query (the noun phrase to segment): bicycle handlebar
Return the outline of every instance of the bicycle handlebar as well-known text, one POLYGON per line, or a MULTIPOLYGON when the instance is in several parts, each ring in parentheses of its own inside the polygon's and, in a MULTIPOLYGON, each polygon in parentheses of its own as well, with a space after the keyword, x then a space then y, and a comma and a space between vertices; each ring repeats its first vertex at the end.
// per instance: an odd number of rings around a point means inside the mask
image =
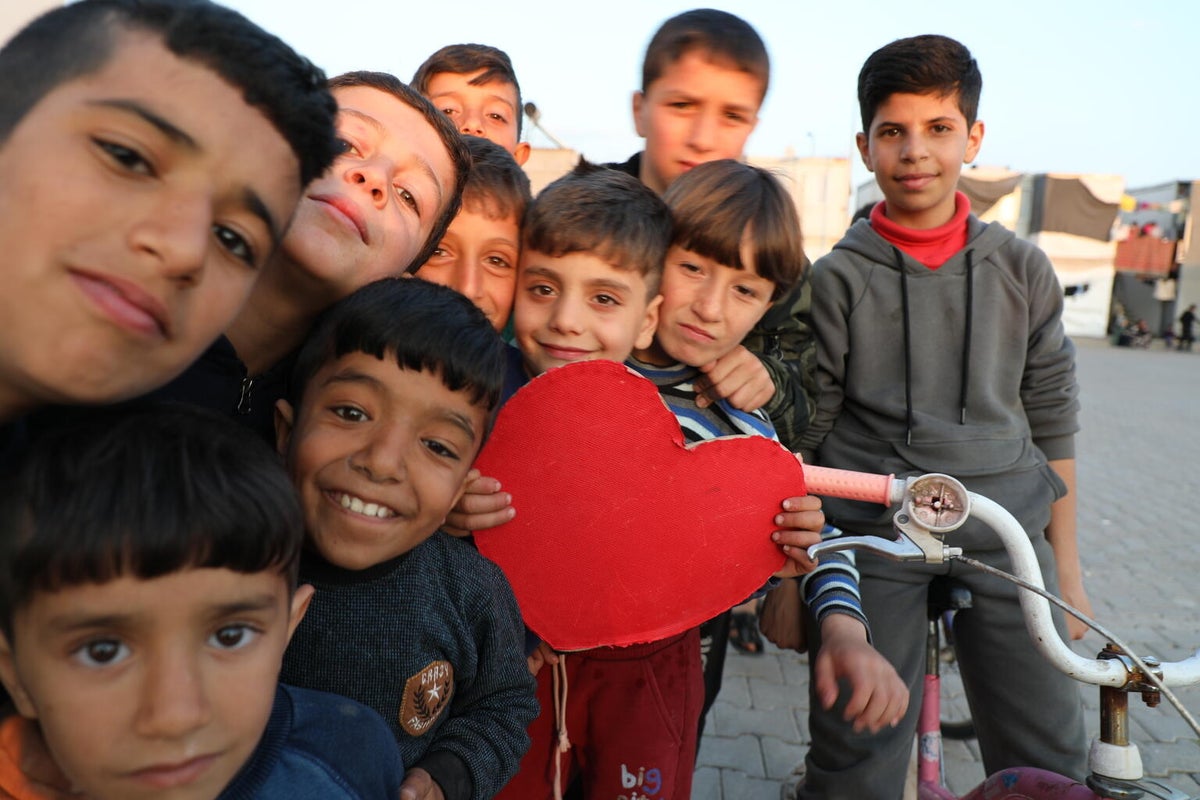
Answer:
MULTIPOLYGON (((804 467, 805 483, 810 494, 870 502, 889 507, 903 503, 904 507, 896 516, 902 539, 911 539, 903 545, 873 536, 843 536, 814 545, 807 552, 815 560, 823 553, 855 547, 870 550, 893 559, 938 563, 938 554, 952 555, 962 551, 941 545, 941 535, 959 526, 969 516, 974 516, 995 531, 1012 561, 1013 574, 1031 584, 1044 589, 1041 573, 1032 545, 1025 531, 1006 509, 988 498, 968 491, 956 480, 947 476, 930 475, 904 480, 882 475, 810 466, 804 467), (936 527, 923 521, 913 488, 918 485, 928 487, 931 481, 953 492, 961 492, 961 517, 951 526, 936 527), (925 537, 938 545, 917 541, 925 537)), ((1085 658, 1076 653, 1062 640, 1053 624, 1049 601, 1034 592, 1020 591, 1019 598, 1027 629, 1037 650, 1057 669, 1079 681, 1102 686, 1120 687, 1129 682, 1130 676, 1124 664, 1118 660, 1085 658)), ((1200 683, 1200 652, 1200 648, 1191 656, 1183 661, 1160 663, 1163 684, 1169 686, 1184 686, 1200 683)))

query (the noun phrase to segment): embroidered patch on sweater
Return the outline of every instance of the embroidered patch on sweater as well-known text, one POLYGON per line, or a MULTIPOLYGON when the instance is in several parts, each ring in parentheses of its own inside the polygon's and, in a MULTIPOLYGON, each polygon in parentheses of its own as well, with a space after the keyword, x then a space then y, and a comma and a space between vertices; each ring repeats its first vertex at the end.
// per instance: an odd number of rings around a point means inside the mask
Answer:
POLYGON ((411 736, 420 736, 428 730, 448 706, 454 691, 454 669, 448 661, 438 660, 432 662, 406 681, 399 717, 400 726, 411 736))

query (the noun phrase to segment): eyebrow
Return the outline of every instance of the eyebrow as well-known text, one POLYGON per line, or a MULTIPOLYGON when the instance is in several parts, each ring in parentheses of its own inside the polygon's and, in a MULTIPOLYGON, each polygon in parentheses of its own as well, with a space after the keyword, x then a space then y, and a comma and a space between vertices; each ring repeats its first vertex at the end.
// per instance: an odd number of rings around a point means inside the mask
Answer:
MULTIPOLYGON (((53 633, 65 634, 96 629, 126 628, 136 623, 142 615, 139 611, 132 613, 94 614, 86 612, 73 613, 68 612, 48 620, 46 627, 53 633)), ((206 616, 215 619, 246 613, 268 610, 276 606, 278 599, 273 595, 264 593, 233 601, 216 605, 206 611, 206 616)))
POLYGON ((448 409, 444 411, 443 415, 446 420, 460 428, 469 436, 472 443, 476 440, 476 432, 475 427, 469 417, 454 411, 448 409))
POLYGON ((384 389, 381 381, 374 377, 352 369, 343 369, 326 378, 321 386, 325 387, 342 383, 359 384, 367 386, 378 391, 384 389))
MULTIPOLYGON (((421 170, 431 180, 436 192, 437 201, 435 207, 435 215, 440 212, 443 206, 444 194, 440 179, 430 163, 418 153, 410 153, 421 170)), ((381 136, 389 136, 390 132, 379 120, 363 112, 351 108, 339 107, 339 113, 354 117, 370 127, 381 136)))
MULTIPOLYGON (((192 136, 160 115, 135 100, 115 98, 89 101, 90 105, 113 109, 131 114, 145 121, 173 142, 193 152, 199 152, 204 150, 192 136)), ((263 199, 252 189, 247 187, 243 193, 242 200, 246 207, 263 221, 267 228, 274 248, 281 242, 283 233, 263 199)))

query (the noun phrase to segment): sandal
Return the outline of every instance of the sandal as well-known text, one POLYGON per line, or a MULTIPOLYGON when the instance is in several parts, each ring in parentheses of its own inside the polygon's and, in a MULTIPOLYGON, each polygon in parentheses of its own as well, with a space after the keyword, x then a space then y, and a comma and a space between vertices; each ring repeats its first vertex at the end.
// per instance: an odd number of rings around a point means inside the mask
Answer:
POLYGON ((732 613, 729 635, 729 641, 737 650, 750 655, 758 655, 762 653, 764 648, 764 642, 759 632, 757 616, 752 612, 736 611, 732 613))

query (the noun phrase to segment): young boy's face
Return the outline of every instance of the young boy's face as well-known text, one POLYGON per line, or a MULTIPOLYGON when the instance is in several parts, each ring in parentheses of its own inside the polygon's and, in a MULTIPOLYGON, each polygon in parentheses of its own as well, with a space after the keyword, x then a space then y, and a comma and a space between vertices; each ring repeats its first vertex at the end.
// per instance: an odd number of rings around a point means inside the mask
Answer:
POLYGON ((644 277, 635 271, 618 269, 599 257, 583 251, 555 258, 527 249, 522 255, 513 320, 516 340, 531 374, 538 375, 551 368, 578 361, 597 360, 625 361, 635 349, 649 346, 653 338, 661 296, 650 297, 644 277))
POLYGON ((271 711, 283 651, 312 594, 306 586, 290 597, 286 578, 277 572, 238 573, 228 569, 190 568, 151 579, 123 576, 104 583, 85 583, 50 592, 39 591, 14 615, 12 643, 0 642, 0 671, 21 715, 36 719, 56 763, 77 789, 93 800, 133 800, 137 799, 208 800, 217 797, 250 757, 264 732, 271 711))
POLYGON ((329 362, 310 379, 298 410, 281 400, 277 417, 278 444, 301 500, 309 542, 328 561, 345 569, 361 570, 402 555, 426 540, 437 530, 461 494, 464 480, 483 439, 488 409, 473 403, 468 391, 451 391, 437 374, 400 368, 390 352, 381 359, 356 351, 329 362))
POLYGON ((757 274, 753 267, 752 248, 744 244, 742 258, 748 269, 737 269, 674 245, 669 251, 664 270, 661 291, 663 297, 654 343, 649 354, 651 361, 667 356, 663 363, 676 361, 698 367, 724 356, 737 347, 770 307, 775 283, 757 274))
POLYGON ((287 224, 299 196, 299 164, 287 142, 260 111, 247 105, 238 91, 201 64, 176 57, 151 35, 119 32, 110 60, 99 70, 58 85, 30 109, 0 146, 0 244, 4 260, 0 312, 5 332, 0 339, 0 415, 45 402, 108 402, 145 392, 168 381, 188 365, 225 329, 239 310, 287 224))
POLYGON ((419 270, 420 277, 454 289, 470 299, 485 313, 497 331, 504 329, 512 310, 520 241, 520 222, 513 216, 493 218, 480 209, 473 210, 465 205, 451 224, 435 252, 419 270))
POLYGON ((332 302, 377 279, 402 274, 420 252, 454 191, 454 168, 448 150, 435 129, 419 111, 392 94, 371 87, 355 86, 333 90, 339 107, 338 135, 346 144, 346 150, 323 176, 310 184, 296 211, 296 218, 283 244, 286 254, 318 282, 328 287, 332 302))
POLYGON ((948 95, 895 93, 877 108, 869 130, 856 136, 857 145, 866 168, 875 173, 876 180, 886 198, 886 216, 896 222, 912 229, 927 229, 946 224, 954 216, 957 181, 963 164, 972 161, 978 153, 984 133, 983 122, 977 121, 970 126, 958 105, 958 93, 948 95))
POLYGON ((660 194, 679 176, 699 164, 722 159, 737 159, 742 155, 746 141, 755 127, 763 93, 762 83, 749 73, 708 60, 706 52, 692 50, 671 64, 644 91, 633 94, 633 112, 637 133, 646 140, 640 175, 642 182, 660 194))
POLYGON ((482 69, 475 72, 463 74, 447 72, 436 73, 428 80, 427 95, 436 107, 452 119, 459 132, 488 139, 507 150, 520 166, 525 163, 530 153, 530 144, 518 141, 518 124, 523 111, 520 107, 516 87, 511 83, 498 79, 474 86, 471 82, 483 73, 482 69))

